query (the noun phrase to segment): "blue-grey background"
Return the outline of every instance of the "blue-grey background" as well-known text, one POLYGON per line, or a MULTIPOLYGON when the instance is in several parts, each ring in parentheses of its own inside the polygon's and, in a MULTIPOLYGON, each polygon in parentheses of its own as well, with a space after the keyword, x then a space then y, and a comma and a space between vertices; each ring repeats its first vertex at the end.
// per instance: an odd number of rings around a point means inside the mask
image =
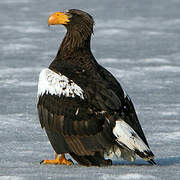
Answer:
POLYGON ((173 179, 180 179, 180 0, 92 0, 90 1, 80 0, 2 0, 0 2, 0 180, 49 179, 55 180, 58 179, 84 179, 88 180, 101 179, 120 179, 124 180, 129 179, 159 179, 166 180, 173 179), (96 23, 93 37, 92 38, 92 50, 98 62, 107 68, 117 77, 130 96, 134 103, 141 123, 151 148, 156 156, 156 161, 159 166, 150 166, 145 162, 139 159, 133 163, 130 163, 114 158, 114 165, 110 167, 92 167, 88 168, 75 165, 70 167, 49 165, 40 165, 39 163, 42 159, 54 157, 53 151, 44 132, 41 128, 37 117, 36 104, 36 95, 39 71, 48 66, 55 56, 59 45, 65 34, 65 28, 62 26, 47 27, 47 22, 48 16, 53 12, 65 10, 71 8, 78 8, 86 11, 93 15, 96 23))

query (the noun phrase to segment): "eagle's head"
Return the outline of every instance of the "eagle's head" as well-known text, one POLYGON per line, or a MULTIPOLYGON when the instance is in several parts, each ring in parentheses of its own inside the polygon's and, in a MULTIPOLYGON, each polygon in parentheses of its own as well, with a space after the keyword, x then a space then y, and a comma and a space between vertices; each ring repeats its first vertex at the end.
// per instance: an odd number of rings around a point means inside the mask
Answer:
POLYGON ((93 33, 93 29, 94 21, 91 15, 81 10, 75 9, 70 9, 70 10, 63 12, 57 12, 52 14, 48 19, 48 25, 57 25, 61 24, 65 26, 67 30, 67 35, 69 36, 68 41, 71 41, 73 44, 73 40, 78 43, 75 44, 78 46, 82 45, 84 41, 89 40, 90 40, 91 34, 93 33))

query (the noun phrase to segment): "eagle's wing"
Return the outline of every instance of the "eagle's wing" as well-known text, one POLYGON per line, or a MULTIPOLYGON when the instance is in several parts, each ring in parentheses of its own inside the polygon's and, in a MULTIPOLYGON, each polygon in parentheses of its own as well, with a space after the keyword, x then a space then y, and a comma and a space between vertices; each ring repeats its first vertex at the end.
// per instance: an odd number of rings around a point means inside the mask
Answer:
POLYGON ((130 98, 126 92, 121 86, 117 80, 113 77, 111 73, 101 66, 99 66, 99 71, 104 79, 104 80, 109 82, 113 84, 114 85, 111 85, 113 91, 116 92, 116 93, 118 97, 121 101, 121 107, 120 111, 122 111, 123 120, 131 126, 138 135, 149 148, 149 146, 145 136, 139 121, 133 104, 130 98))
POLYGON ((103 129, 103 125, 105 120, 105 116, 100 112, 95 112, 88 103, 83 90, 71 80, 62 74, 58 74, 49 69, 44 69, 40 74, 39 82, 38 87, 38 103, 37 105, 39 117, 40 122, 42 127, 45 127, 47 134, 52 145, 55 150, 58 154, 68 152, 73 152, 79 155, 92 155, 96 151, 101 151, 106 144, 110 144, 112 140, 108 132, 103 129))

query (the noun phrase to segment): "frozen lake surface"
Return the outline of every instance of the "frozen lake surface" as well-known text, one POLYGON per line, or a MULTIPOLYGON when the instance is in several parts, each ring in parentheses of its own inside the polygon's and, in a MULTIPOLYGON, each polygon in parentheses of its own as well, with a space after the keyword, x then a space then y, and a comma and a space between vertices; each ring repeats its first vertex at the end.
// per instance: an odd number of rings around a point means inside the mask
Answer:
POLYGON ((0 32, 0 140, 0 180, 13 180, 50 179, 54 180, 59 179, 84 179, 89 180, 100 179, 104 180, 109 179, 115 180, 117 179, 128 180, 135 179, 154 180, 158 179, 165 180, 180 180, 180 32, 180 0, 152 0, 148 1, 140 0, 121 0, 117 1, 113 0, 96 1, 70 0, 63 1, 59 0, 50 1, 46 0, 0 0, 0 21, 1 25, 0 32), (60 11, 72 8, 78 8, 86 11, 93 15, 96 23, 95 28, 95 32, 92 41, 92 50, 98 62, 104 66, 115 75, 127 91, 134 103, 142 126, 150 146, 156 157, 157 166, 151 166, 139 159, 131 163, 114 158, 113 166, 100 168, 96 167, 87 168, 76 165, 70 167, 60 166, 48 166, 38 164, 42 159, 54 157, 53 151, 44 132, 41 128, 37 117, 36 102, 37 85, 39 73, 42 69, 48 66, 56 54, 59 45, 65 33, 65 28, 61 26, 47 28, 47 19, 50 14, 56 11, 60 11))

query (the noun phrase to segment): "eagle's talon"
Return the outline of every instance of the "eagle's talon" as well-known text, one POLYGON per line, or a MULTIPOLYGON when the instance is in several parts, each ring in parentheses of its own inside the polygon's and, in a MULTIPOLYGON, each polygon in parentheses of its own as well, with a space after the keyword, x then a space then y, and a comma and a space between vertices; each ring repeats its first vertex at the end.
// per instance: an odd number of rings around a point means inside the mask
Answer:
POLYGON ((70 159, 67 160, 73 164, 75 163, 70 159))
POLYGON ((44 162, 44 160, 40 161, 40 164, 43 164, 44 162))
POLYGON ((58 165, 56 164, 63 165, 67 165, 68 166, 74 164, 72 160, 68 160, 66 159, 64 154, 61 154, 60 158, 57 154, 56 157, 54 160, 43 160, 39 163, 42 164, 51 164, 58 165))

